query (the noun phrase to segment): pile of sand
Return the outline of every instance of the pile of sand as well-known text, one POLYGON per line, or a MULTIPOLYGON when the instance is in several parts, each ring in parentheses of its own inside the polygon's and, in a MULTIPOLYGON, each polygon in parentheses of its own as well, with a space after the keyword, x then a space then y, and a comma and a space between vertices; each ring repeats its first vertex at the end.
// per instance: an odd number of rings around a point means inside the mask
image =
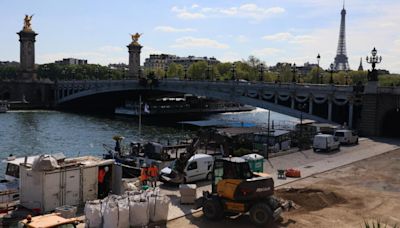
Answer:
POLYGON ((346 200, 339 195, 333 192, 318 189, 300 188, 302 189, 290 188, 288 189, 280 189, 275 191, 276 195, 284 199, 293 201, 297 205, 309 211, 315 211, 341 203, 346 203, 346 200))

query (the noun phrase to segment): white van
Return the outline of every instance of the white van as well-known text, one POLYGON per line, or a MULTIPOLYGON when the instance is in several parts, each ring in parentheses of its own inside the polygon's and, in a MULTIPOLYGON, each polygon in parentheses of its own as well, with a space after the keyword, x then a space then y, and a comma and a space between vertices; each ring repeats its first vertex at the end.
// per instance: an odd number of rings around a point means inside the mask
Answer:
POLYGON ((358 144, 358 136, 354 131, 350 130, 337 130, 334 135, 337 140, 342 144, 358 144))
POLYGON ((168 167, 163 168, 160 173, 160 180, 164 182, 169 182, 178 184, 183 183, 187 183, 205 179, 210 180, 214 161, 214 157, 210 155, 204 154, 195 154, 189 159, 185 168, 184 169, 184 177, 178 177, 174 171, 174 167, 175 161, 171 163, 168 167))
POLYGON ((313 142, 313 149, 314 151, 321 150, 325 151, 340 150, 340 143, 333 135, 325 134, 317 134, 319 135, 315 135, 313 142))

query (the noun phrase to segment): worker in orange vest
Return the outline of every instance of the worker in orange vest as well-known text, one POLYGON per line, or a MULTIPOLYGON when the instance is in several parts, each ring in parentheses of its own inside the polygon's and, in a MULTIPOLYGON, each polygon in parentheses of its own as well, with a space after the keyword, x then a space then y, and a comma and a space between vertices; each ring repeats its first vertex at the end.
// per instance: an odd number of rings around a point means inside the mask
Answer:
POLYGON ((98 175, 98 188, 99 186, 98 192, 99 198, 103 198, 108 195, 108 189, 107 184, 105 180, 105 177, 107 173, 109 168, 106 166, 107 167, 103 167, 99 168, 98 175))
POLYGON ((156 167, 155 163, 152 163, 151 167, 149 168, 150 184, 153 187, 157 187, 157 180, 159 172, 159 170, 157 166, 156 167))
POLYGON ((140 179, 142 186, 147 185, 147 181, 149 176, 148 175, 148 168, 146 164, 144 163, 142 166, 141 170, 140 179))

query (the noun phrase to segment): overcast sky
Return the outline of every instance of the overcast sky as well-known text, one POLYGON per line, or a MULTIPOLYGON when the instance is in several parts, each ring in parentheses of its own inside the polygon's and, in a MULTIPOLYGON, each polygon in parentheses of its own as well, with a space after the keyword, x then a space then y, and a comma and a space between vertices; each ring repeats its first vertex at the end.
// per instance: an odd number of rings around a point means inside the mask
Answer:
MULTIPOLYGON (((0 61, 12 60, 19 61, 19 44, 16 32, 22 30, 24 14, 34 14, 31 27, 38 33, 36 45, 36 63, 45 63, 68 57, 88 59, 89 63, 98 63, 104 65, 121 62, 127 63, 128 59, 127 45, 131 42, 130 34, 135 32, 144 33, 139 42, 143 45, 142 54, 142 62, 151 53, 167 53, 182 56, 213 56, 222 61, 231 61, 245 59, 250 55, 254 55, 270 65, 274 65, 278 62, 289 62, 301 65, 305 62, 316 62, 316 56, 320 52, 322 67, 327 68, 334 59, 336 52, 339 32, 340 14, 343 4, 341 0, 195 0, 114 0, 70 0, 66 1, 46 0, 0 0, 0 61)), ((347 0, 345 6, 347 11, 346 24, 347 52, 351 69, 357 69, 362 56, 366 68, 365 57, 375 45, 379 53, 384 58, 379 68, 385 68, 392 72, 400 73, 400 0, 347 0)))

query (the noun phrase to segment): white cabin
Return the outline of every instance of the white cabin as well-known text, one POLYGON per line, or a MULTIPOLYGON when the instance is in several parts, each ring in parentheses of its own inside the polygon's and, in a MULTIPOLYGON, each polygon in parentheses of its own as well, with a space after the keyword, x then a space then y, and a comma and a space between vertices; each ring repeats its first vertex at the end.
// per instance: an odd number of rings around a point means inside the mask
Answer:
POLYGON ((47 155, 42 163, 38 164, 36 160, 32 163, 23 163, 20 167, 20 204, 26 208, 40 211, 42 213, 52 211, 56 208, 64 205, 68 205, 72 206, 83 205, 86 201, 91 200, 98 199, 100 195, 100 187, 98 180, 99 170, 107 168, 108 172, 107 187, 108 191, 119 194, 122 175, 122 171, 120 166, 116 166, 113 159, 105 160, 100 158, 89 156, 70 158, 63 160, 57 160, 47 155))

